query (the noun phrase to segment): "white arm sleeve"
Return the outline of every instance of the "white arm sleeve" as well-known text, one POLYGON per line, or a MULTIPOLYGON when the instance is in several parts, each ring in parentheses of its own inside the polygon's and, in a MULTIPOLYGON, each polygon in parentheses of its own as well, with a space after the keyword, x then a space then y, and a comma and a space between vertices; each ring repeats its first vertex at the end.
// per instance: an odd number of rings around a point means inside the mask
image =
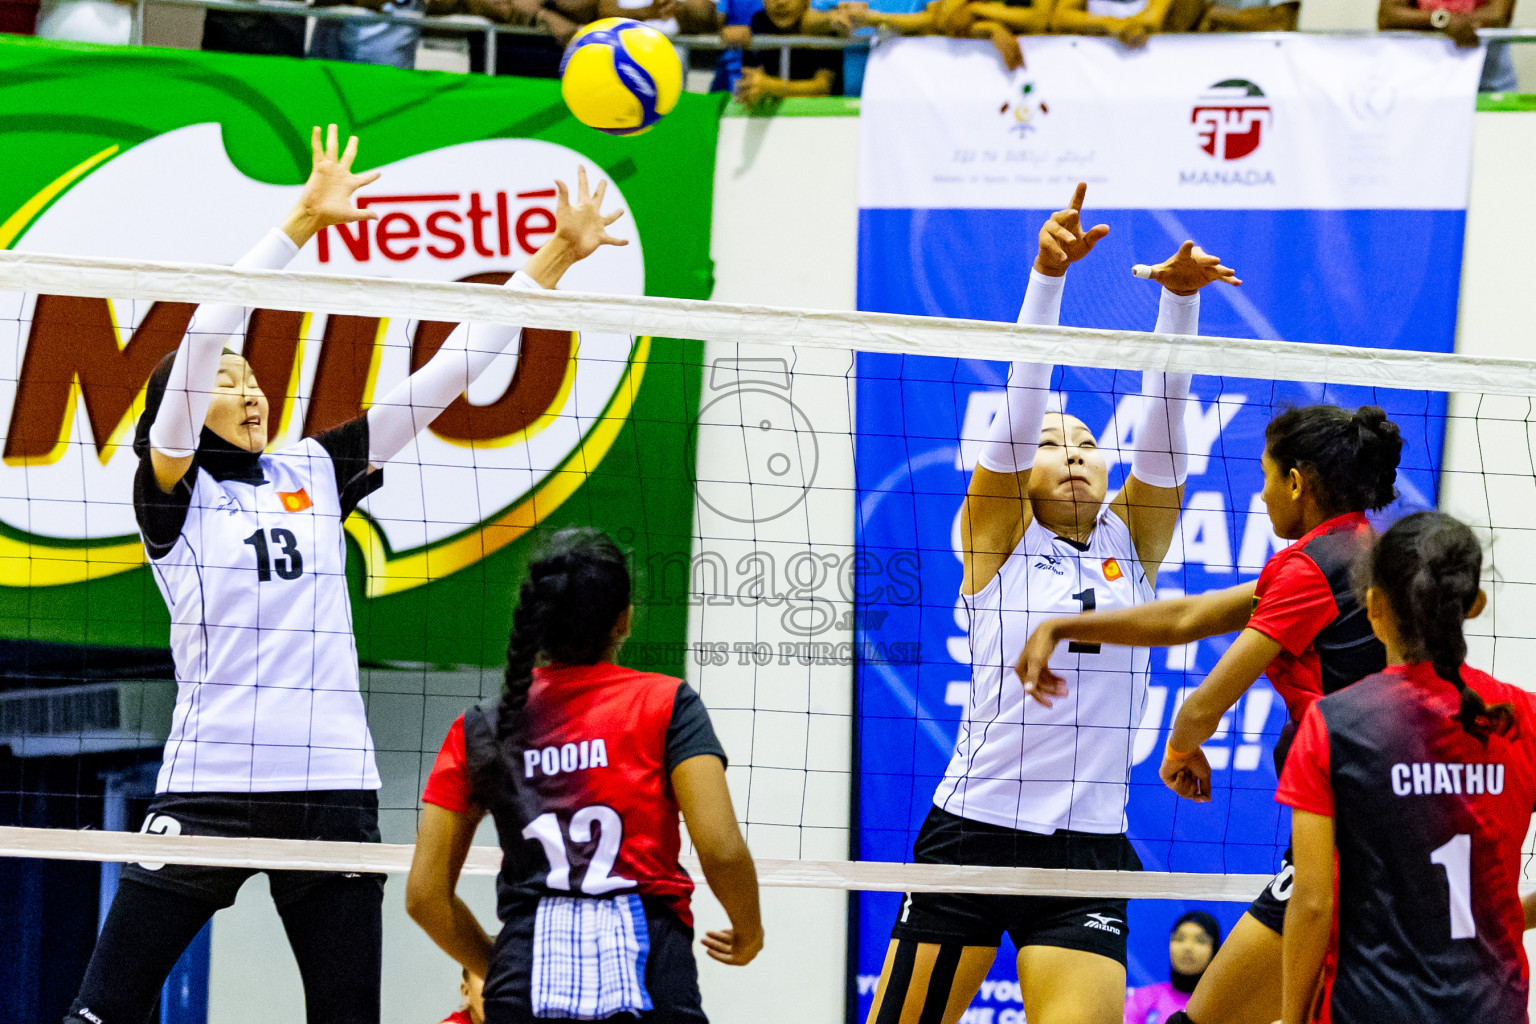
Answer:
MULTIPOLYGON (((500 354, 518 342, 522 328, 496 324, 460 324, 431 359, 372 406, 367 413, 369 430, 369 463, 376 467, 384 465, 404 448, 419 432, 428 426, 483 373, 500 354)), ((503 287, 536 292, 542 286, 520 270, 503 287)))
MULTIPOLYGON (((225 304, 199 306, 175 357, 163 399, 150 430, 150 442, 154 449, 172 458, 186 458, 195 453, 209 406, 223 350, 228 346, 238 351, 243 344, 244 307, 225 304)), ((283 270, 299 250, 285 232, 273 228, 254 248, 235 264, 235 268, 283 270)))
MULTIPOLYGON (((979 457, 980 465, 996 473, 1017 473, 1031 467, 1037 450, 1048 396, 1052 369, 1050 365, 1016 361, 1011 366, 1004 405, 993 419, 989 435, 979 457)), ((1032 270, 1017 323, 1039 326, 1056 326, 1059 322, 1065 276, 1051 277, 1032 270)))
MULTIPOLYGON (((1156 487, 1172 489, 1185 483, 1188 466, 1188 447, 1185 422, 1191 375, 1144 371, 1142 377, 1143 418, 1136 432, 1131 474, 1143 482, 1156 487)), ((1165 288, 1161 290, 1159 314, 1154 330, 1158 333, 1194 336, 1198 331, 1200 297, 1198 292, 1189 296, 1176 295, 1165 288)))

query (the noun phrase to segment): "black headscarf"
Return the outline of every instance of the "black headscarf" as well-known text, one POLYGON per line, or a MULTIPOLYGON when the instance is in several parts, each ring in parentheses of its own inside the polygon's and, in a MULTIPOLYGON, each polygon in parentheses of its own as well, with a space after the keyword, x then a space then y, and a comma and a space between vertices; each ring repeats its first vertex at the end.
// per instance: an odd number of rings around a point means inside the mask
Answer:
MULTIPOLYGON (((265 481, 260 468, 260 453, 253 453, 232 444, 203 425, 199 439, 195 464, 217 479, 259 484, 265 481)), ((148 456, 150 449, 150 429, 162 404, 176 353, 172 352, 163 357, 151 375, 147 384, 144 410, 137 422, 133 446, 136 455, 141 461, 148 456)))
MULTIPOLYGON (((1193 923, 1200 927, 1211 938, 1213 957, 1223 941, 1219 924, 1213 916, 1203 911, 1189 911, 1180 917, 1174 924, 1170 932, 1170 936, 1176 933, 1184 924, 1193 923)), ((1178 971, 1170 961, 1171 984, 1176 991, 1187 994, 1193 992, 1202 974, 1185 974, 1178 971)))

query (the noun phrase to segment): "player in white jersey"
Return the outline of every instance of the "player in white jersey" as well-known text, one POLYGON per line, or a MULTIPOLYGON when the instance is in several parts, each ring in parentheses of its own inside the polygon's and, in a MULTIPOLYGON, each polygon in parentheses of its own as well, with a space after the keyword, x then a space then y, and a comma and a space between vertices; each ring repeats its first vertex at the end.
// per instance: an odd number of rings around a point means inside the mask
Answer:
MULTIPOLYGON (((1086 609, 1131 607, 1152 600, 1152 581, 1170 543, 1179 514, 1187 463, 1184 415, 1190 376, 1145 372, 1131 469, 1120 493, 1106 503, 1108 471, 1091 431, 1074 416, 1045 412, 1052 367, 1019 362, 1010 371, 1007 394, 970 482, 960 520, 964 562, 961 599, 968 614, 973 680, 955 751, 914 847, 918 863, 1136 870, 1141 865, 1124 833, 1132 738, 1146 700, 1148 650, 1107 645, 1063 651, 1051 668, 1072 681, 1063 698, 1027 701, 1013 666, 1037 621, 1086 609)), ((868 1024, 956 1024, 990 969, 1005 931, 1018 947, 1018 974, 1029 1024, 1117 1024, 1123 1017, 1127 928, 1124 900, 911 893, 902 902, 868 1024)), ((1079 184, 1069 208, 1052 215, 1044 227, 1018 322, 1052 327, 1058 322, 1064 274, 1110 231, 1104 224, 1085 231, 1079 217, 1087 186, 1079 184)), ((1174 257, 1149 271, 1163 285, 1156 331, 1190 336, 1198 330, 1198 290, 1214 280, 1240 284, 1231 270, 1187 241, 1174 257)))
MULTIPOLYGON (((225 347, 243 335, 243 308, 203 307, 178 349, 152 374, 136 436, 135 509, 154 575, 171 614, 171 642, 178 683, 172 730, 144 831, 153 833, 378 842, 378 774, 361 694, 346 574, 345 516, 383 482, 381 469, 521 335, 516 327, 460 325, 430 360, 359 418, 269 455, 268 403, 244 358, 225 347)), ((143 1024, 172 965, 214 912, 232 904, 250 869, 150 864, 126 868, 67 1023, 143 1024)), ((309 1024, 377 1024, 380 1018, 382 875, 269 870, 271 890, 301 972, 309 1024)), ((377 216, 355 204, 354 193, 379 175, 351 173, 357 139, 340 154, 335 124, 325 140, 313 130, 313 169, 294 211, 236 266, 281 269, 319 230, 377 216)), ((554 288, 568 268, 605 244, 626 244, 605 231, 618 215, 601 213, 605 182, 591 195, 582 168, 574 204, 559 182, 555 234, 507 284, 516 289, 554 288)))

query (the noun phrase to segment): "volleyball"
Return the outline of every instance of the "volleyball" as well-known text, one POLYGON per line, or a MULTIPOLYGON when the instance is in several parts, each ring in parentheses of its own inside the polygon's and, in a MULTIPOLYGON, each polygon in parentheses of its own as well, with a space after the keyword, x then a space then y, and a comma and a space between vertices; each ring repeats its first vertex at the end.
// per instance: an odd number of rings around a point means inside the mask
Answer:
POLYGON ((676 105, 681 91, 682 71, 677 53, 669 39, 659 31, 627 18, 606 18, 592 23, 578 31, 567 47, 561 61, 562 96, 573 115, 584 124, 613 135, 637 135, 647 131, 676 105))

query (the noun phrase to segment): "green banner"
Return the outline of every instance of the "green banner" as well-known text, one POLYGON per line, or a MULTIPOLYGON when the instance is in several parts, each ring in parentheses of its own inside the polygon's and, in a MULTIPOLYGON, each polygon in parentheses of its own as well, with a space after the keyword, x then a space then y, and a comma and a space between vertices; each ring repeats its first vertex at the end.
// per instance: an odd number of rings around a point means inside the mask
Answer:
MULTIPOLYGON (((564 288, 707 299, 712 182, 721 97, 688 96, 648 135, 614 139, 576 123, 552 82, 178 51, 70 46, 7 38, 0 42, 0 249, 230 264, 281 218, 308 172, 308 129, 333 122, 362 140, 357 167, 384 171, 366 195, 379 220, 325 233, 302 252, 292 269, 385 277, 496 282, 517 269, 553 230, 553 180, 573 181, 578 162, 610 183, 609 203, 627 212, 614 230, 632 244, 604 250, 568 275, 564 288)), ((358 651, 364 663, 496 664, 503 656, 511 608, 535 529, 586 523, 607 529, 634 552, 638 588, 631 663, 681 675, 686 602, 643 599, 647 567, 686 565, 693 529, 691 428, 700 402, 698 342, 528 331, 515 369, 494 367, 386 470, 386 486, 347 522, 358 651)), ((169 620, 138 541, 131 508, 132 430, 150 369, 178 340, 189 313, 172 306, 0 294, 0 423, 5 451, 0 473, 0 638, 155 647, 167 644, 169 620)), ((272 402, 275 448, 358 414, 402 376, 441 325, 257 310, 249 326, 245 351, 272 402)))

